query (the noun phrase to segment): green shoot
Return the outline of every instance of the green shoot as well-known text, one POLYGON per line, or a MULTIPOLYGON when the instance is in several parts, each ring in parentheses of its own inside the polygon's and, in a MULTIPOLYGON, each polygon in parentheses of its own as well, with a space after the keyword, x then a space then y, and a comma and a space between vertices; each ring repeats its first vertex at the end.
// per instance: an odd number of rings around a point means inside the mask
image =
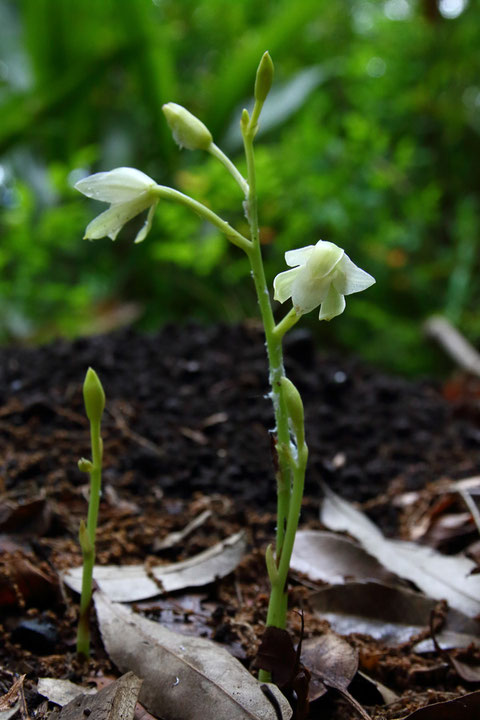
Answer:
POLYGON ((79 532, 79 539, 83 557, 83 570, 79 620, 77 634, 77 653, 88 658, 90 653, 90 635, 89 620, 92 592, 92 586, 93 570, 95 562, 95 542, 100 500, 103 447, 100 431, 102 416, 105 404, 105 394, 98 376, 93 369, 89 368, 86 375, 83 387, 84 402, 87 416, 90 423, 90 429, 92 461, 83 458, 78 462, 78 466, 81 471, 90 474, 90 492, 87 522, 81 521, 79 532))

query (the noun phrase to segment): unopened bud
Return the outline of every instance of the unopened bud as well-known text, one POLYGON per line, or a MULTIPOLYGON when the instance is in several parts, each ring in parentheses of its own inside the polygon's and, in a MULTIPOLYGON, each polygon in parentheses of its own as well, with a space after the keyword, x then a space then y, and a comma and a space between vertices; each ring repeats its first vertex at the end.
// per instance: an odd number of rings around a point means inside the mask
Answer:
POLYGON ((78 462, 78 469, 82 472, 87 473, 91 473, 93 469, 93 463, 89 460, 85 458, 81 458, 78 462))
POLYGON ((281 380, 282 393, 286 404, 289 417, 291 422, 292 428, 295 434, 297 445, 299 449, 305 444, 304 429, 304 411, 302 399, 295 385, 286 377, 282 377, 281 380))
POLYGON ((163 105, 162 109, 165 115, 168 124, 172 131, 174 139, 180 147, 184 147, 190 150, 208 150, 213 141, 211 133, 205 125, 196 117, 182 106, 175 103, 168 103, 163 105))
POLYGON ((87 371, 83 387, 83 394, 85 407, 87 416, 90 422, 100 422, 105 405, 105 394, 98 376, 94 370, 90 367, 87 371))
POLYGON ((274 66, 271 58, 267 50, 263 55, 258 67, 257 71, 254 91, 254 95, 256 102, 263 104, 265 101, 272 85, 274 72, 274 66))

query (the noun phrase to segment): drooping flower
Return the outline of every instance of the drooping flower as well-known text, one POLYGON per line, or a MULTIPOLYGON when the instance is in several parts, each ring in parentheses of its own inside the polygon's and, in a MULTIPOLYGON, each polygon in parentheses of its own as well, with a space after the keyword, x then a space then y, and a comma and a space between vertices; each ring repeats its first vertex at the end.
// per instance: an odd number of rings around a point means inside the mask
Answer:
POLYGON ((106 172, 96 173, 77 182, 74 187, 88 197, 105 202, 110 203, 110 208, 102 213, 89 223, 86 229, 84 239, 96 239, 108 236, 114 241, 123 226, 130 220, 148 208, 149 210, 145 223, 136 236, 135 244, 144 240, 151 227, 158 198, 155 192, 156 182, 144 173, 134 168, 122 167, 106 172))
POLYGON ((320 305, 319 320, 330 320, 343 312, 345 308, 345 296, 366 289, 375 283, 375 279, 368 273, 357 267, 341 248, 330 242, 320 240, 316 244, 285 252, 286 264, 293 268, 279 274, 274 278, 274 299, 282 303, 291 296, 295 311, 299 315, 307 313, 320 305))

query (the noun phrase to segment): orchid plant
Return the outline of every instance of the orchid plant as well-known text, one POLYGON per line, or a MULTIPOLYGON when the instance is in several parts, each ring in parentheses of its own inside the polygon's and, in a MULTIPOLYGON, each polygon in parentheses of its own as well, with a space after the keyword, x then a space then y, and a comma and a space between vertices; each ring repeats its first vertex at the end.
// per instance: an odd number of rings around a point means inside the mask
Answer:
MULTIPOLYGON (((266 564, 271 587, 266 625, 284 629, 286 624, 288 571, 300 514, 308 452, 305 440, 303 404, 299 392, 284 371, 282 342, 285 335, 300 319, 302 315, 319 307, 319 320, 331 320, 345 310, 345 296, 366 289, 376 281, 371 275, 357 267, 342 249, 330 242, 320 240, 315 244, 285 252, 285 260, 290 269, 280 273, 274 280, 274 299, 284 304, 291 297, 293 306, 279 322, 275 321, 270 294, 266 283, 259 236, 254 148, 254 140, 258 130, 260 114, 273 82, 273 63, 267 51, 261 59, 256 75, 253 112, 243 110, 240 122, 248 173, 245 179, 233 163, 214 143, 209 129, 186 109, 174 103, 164 105, 163 110, 176 142, 188 150, 203 150, 217 158, 237 183, 244 197, 244 207, 249 226, 249 236, 242 234, 206 206, 174 189, 160 185, 139 170, 128 168, 120 168, 92 175, 78 182, 75 187, 88 197, 110 203, 110 207, 87 226, 85 238, 92 239, 108 236, 114 239, 127 221, 148 208, 147 220, 135 238, 136 243, 143 241, 150 229, 157 204, 162 200, 179 202, 218 228, 231 242, 244 251, 249 260, 264 328, 269 365, 269 378, 276 426, 274 432, 276 453, 277 511, 276 540, 266 549, 266 564)), ((268 680, 269 674, 261 669, 259 679, 268 680)))

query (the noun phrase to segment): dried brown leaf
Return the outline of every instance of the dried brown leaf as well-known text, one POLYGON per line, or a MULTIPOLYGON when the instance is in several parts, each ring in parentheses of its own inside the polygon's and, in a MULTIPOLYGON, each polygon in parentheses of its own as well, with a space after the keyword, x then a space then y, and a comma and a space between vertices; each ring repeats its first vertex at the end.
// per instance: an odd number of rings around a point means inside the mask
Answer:
POLYGON ((312 675, 312 680, 317 678, 317 683, 312 682, 308 700, 312 701, 323 695, 327 687, 346 690, 358 670, 358 654, 355 649, 351 647, 349 643, 334 632, 329 631, 320 636, 308 639, 303 644, 301 659, 312 675))
POLYGON ((480 614, 480 577, 470 574, 476 565, 464 555, 444 556, 430 548, 409 542, 387 540, 376 526, 360 511, 325 487, 325 497, 321 514, 321 521, 332 530, 346 531, 358 539, 367 552, 376 557, 380 563, 400 576, 413 582, 426 594, 439 600, 444 599, 453 607, 471 617, 480 614))
MULTIPOLYGON (((111 602, 104 594, 96 593, 95 604, 101 633, 107 653, 121 671, 131 670, 145 681, 139 698, 148 711, 167 720, 198 720, 200 708, 205 717, 224 718, 231 720, 277 720, 275 709, 261 689, 261 685, 234 657, 211 641, 201 638, 191 638, 173 632, 156 623, 134 614, 124 606, 111 602)), ((291 718, 291 708, 276 686, 269 685, 280 706, 284 720, 291 718)))
POLYGON ((480 690, 472 693, 444 702, 434 704, 418 709, 403 719, 405 720, 477 720, 480 716, 480 690))
POLYGON ((295 571, 306 574, 311 579, 335 584, 347 581, 360 580, 375 580, 389 584, 403 584, 400 578, 387 570, 373 557, 369 554, 357 543, 349 538, 330 532, 311 530, 297 531, 291 562, 291 568, 295 571))
MULTIPOLYGON (((392 587, 378 583, 358 583, 354 582, 324 588, 309 595, 309 601, 315 612, 322 618, 328 620, 334 629, 341 634, 359 633, 369 635, 383 642, 395 645, 406 642, 429 627, 431 613, 435 610, 437 602, 418 593, 404 588, 392 587)), ((480 623, 452 609, 447 612, 445 625, 437 638, 448 647, 464 647, 480 636, 480 623)), ((430 640, 427 646, 419 648, 423 651, 433 649, 430 640)))
POLYGON ((65 705, 57 716, 58 720, 84 720, 89 717, 98 720, 133 720, 135 709, 142 682, 133 672, 128 672, 117 680, 93 695, 88 693, 79 695, 65 705))
MULTIPOLYGON (((244 532, 239 532, 208 549, 184 561, 156 567, 147 572, 143 565, 111 566, 95 566, 93 576, 98 586, 110 599, 120 602, 132 602, 156 596, 163 592, 171 592, 188 587, 196 587, 205 585, 232 572, 240 562, 245 552, 246 542, 244 532)), ((65 583, 76 592, 81 591, 82 567, 77 567, 66 572, 63 578, 65 583)))

